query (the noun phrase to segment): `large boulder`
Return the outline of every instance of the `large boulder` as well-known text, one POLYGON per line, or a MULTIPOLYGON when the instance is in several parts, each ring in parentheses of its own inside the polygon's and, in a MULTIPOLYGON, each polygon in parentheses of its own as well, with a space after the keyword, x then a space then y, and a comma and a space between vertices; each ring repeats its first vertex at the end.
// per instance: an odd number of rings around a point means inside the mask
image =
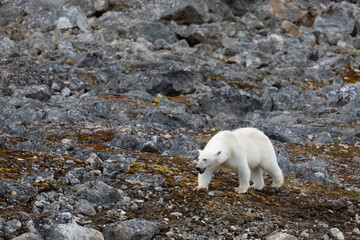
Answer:
POLYGON ((69 223, 67 224, 58 224, 55 229, 54 232, 54 239, 61 240, 73 240, 77 239, 96 240, 104 240, 103 234, 100 232, 94 229, 88 228, 83 227, 76 224, 69 223))
POLYGON ((163 39, 169 43, 173 43, 177 41, 175 34, 170 31, 168 27, 161 23, 139 23, 129 28, 129 33, 132 38, 136 39, 140 37, 144 38, 149 41, 153 42, 159 39, 163 39))
POLYGON ((149 240, 153 238, 159 232, 159 228, 155 223, 142 219, 135 219, 126 221, 114 223, 106 225, 103 231, 104 239, 107 240, 137 240, 135 239, 149 240))
POLYGON ((11 201, 26 202, 27 202, 33 198, 36 194, 36 189, 28 183, 24 182, 17 181, 9 179, 2 179, 4 180, 0 180, 0 198, 3 198, 11 201))
POLYGON ((91 29, 86 17, 86 16, 79 6, 65 6, 59 9, 53 9, 55 10, 41 12, 37 14, 33 14, 29 15, 24 18, 24 23, 30 28, 40 29, 47 31, 55 29, 69 29, 77 27, 84 31, 88 31, 91 29))
POLYGON ((345 40, 350 37, 350 35, 354 30, 355 25, 355 21, 349 14, 347 8, 343 8, 338 6, 331 6, 327 12, 320 13, 316 18, 314 22, 314 28, 319 31, 325 34, 329 43, 332 44, 336 44, 340 40, 345 40))
POLYGON ((103 182, 99 181, 95 182, 87 182, 83 184, 79 184, 75 186, 75 191, 77 191, 73 194, 79 199, 84 199, 92 203, 94 203, 102 205, 108 205, 116 202, 122 200, 123 197, 117 189, 110 186, 103 182))
POLYGON ((232 13, 230 9, 227 5, 220 1, 212 0, 201 1, 191 0, 187 0, 185 1, 181 1, 179 5, 164 12, 161 18, 162 20, 173 21, 180 25, 201 24, 209 22, 226 20, 233 17, 232 13))
POLYGON ((233 88, 227 88, 225 89, 215 90, 207 94, 200 97, 198 101, 201 111, 212 116, 216 116, 220 113, 232 116, 242 116, 246 113, 261 108, 261 104, 259 100, 255 97, 248 93, 244 91, 233 88))

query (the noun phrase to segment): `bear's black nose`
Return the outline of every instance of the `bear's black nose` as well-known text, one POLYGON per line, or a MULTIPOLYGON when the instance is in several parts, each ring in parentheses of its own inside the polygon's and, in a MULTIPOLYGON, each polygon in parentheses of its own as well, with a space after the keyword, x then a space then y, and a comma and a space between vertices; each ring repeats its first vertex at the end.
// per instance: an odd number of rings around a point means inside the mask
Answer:
POLYGON ((196 167, 196 170, 200 172, 202 170, 198 167, 196 167))

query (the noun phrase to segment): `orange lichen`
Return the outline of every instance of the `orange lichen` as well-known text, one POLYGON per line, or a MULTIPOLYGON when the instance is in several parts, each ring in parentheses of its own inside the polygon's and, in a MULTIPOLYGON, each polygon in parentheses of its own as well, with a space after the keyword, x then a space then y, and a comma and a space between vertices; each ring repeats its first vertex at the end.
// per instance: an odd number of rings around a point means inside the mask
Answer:
POLYGON ((91 83, 96 83, 97 81, 97 80, 96 76, 94 76, 90 74, 81 73, 77 75, 79 76, 78 77, 82 79, 91 83))

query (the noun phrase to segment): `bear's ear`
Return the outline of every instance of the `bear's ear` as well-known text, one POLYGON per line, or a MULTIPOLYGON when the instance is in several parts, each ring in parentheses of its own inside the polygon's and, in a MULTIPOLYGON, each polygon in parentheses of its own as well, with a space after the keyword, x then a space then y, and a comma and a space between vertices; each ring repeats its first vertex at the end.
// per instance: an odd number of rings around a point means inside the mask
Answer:
POLYGON ((202 150, 199 149, 198 151, 199 155, 202 153, 202 150))
POLYGON ((216 156, 219 156, 221 153, 221 151, 220 151, 216 153, 216 156))

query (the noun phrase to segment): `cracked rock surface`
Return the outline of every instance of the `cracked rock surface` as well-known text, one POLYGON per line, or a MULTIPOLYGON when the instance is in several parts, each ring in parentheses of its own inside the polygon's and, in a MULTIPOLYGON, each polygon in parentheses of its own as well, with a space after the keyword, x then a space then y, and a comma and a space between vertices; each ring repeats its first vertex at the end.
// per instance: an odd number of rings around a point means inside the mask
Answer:
POLYGON ((307 0, 303 1, 287 0, 183 1, 161 0, 34 0, 18 1, 0 0, 0 240, 7 239, 190 239, 360 239, 360 5, 358 1, 307 0), (198 152, 214 134, 221 130, 232 130, 240 127, 255 127, 263 131, 274 143, 279 164, 285 174, 285 185, 279 189, 270 188, 271 177, 265 175, 265 187, 262 191, 250 189, 246 194, 236 194, 237 176, 225 168, 217 170, 207 192, 194 190, 197 184, 196 160, 198 152))

